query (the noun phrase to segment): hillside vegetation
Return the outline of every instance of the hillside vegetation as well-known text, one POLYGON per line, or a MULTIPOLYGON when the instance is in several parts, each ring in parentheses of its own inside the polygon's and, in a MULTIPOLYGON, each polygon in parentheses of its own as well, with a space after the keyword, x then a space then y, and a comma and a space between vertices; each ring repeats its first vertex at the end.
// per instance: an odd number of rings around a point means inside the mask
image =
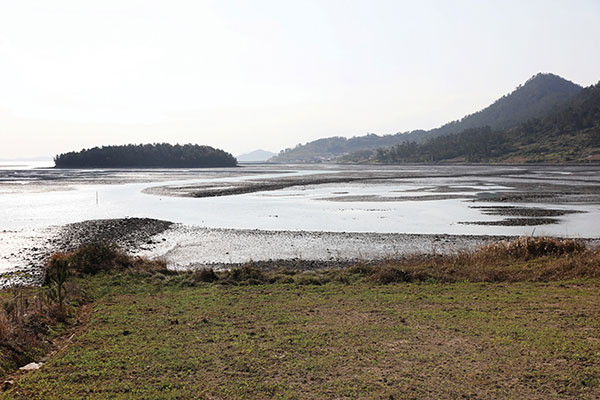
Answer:
POLYGON ((107 168, 136 167, 190 168, 215 167, 233 167, 237 165, 236 159, 230 154, 222 150, 211 147, 188 144, 182 145, 173 145, 165 143, 149 144, 96 147, 89 149, 57 155, 54 159, 56 168, 94 168, 98 167, 107 168))
POLYGON ((487 108, 458 120, 429 131, 419 130, 391 135, 380 136, 372 134, 350 138, 334 137, 320 139, 285 150, 270 160, 276 162, 316 162, 333 160, 343 155, 359 152, 366 152, 380 148, 384 148, 408 142, 423 143, 432 138, 461 132, 467 129, 478 128, 488 126, 495 130, 504 130, 516 127, 528 120, 536 118, 541 118, 565 103, 583 90, 580 86, 553 74, 537 74, 518 87, 511 93, 500 98, 487 108))
POLYGON ((523 122, 535 118, 541 118, 582 91, 582 87, 572 82, 553 74, 539 74, 534 76, 518 87, 511 93, 500 98, 487 108, 464 117, 460 120, 448 123, 439 128, 427 132, 421 137, 425 139, 460 132, 469 129, 488 126, 495 130, 506 130, 517 126, 523 122))
POLYGON ((580 162, 600 160, 600 83, 584 89, 564 105, 553 110, 541 118, 531 119, 514 128, 506 130, 493 129, 489 126, 467 129, 460 133, 433 138, 425 143, 407 142, 390 147, 347 155, 341 159, 347 162, 365 162, 388 163, 456 161, 481 162, 580 162))
POLYGON ((343 137, 332 137, 319 139, 302 145, 300 144, 292 149, 285 149, 276 156, 270 159, 271 162, 316 162, 332 160, 344 154, 365 150, 373 150, 382 147, 391 146, 406 140, 407 136, 403 133, 399 133, 394 135, 387 135, 381 136, 373 134, 369 134, 364 136, 359 136, 348 139, 343 137))

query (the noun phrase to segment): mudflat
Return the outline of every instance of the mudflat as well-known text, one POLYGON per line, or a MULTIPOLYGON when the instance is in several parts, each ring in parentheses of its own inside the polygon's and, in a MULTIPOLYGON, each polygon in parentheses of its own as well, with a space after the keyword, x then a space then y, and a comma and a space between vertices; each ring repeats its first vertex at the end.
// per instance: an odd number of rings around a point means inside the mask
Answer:
POLYGON ((558 166, 526 165, 409 165, 387 166, 325 165, 251 165, 233 169, 183 169, 179 170, 139 169, 67 170, 44 169, 0 170, 0 183, 2 224, 0 232, 0 273, 14 277, 16 272, 38 279, 40 270, 51 252, 71 249, 86 241, 113 241, 132 254, 164 258, 172 269, 207 267, 223 268, 251 261, 293 264, 303 259, 314 265, 344 265, 358 260, 394 258, 409 254, 447 253, 525 234, 583 238, 593 245, 600 236, 597 226, 600 219, 600 165, 558 166))

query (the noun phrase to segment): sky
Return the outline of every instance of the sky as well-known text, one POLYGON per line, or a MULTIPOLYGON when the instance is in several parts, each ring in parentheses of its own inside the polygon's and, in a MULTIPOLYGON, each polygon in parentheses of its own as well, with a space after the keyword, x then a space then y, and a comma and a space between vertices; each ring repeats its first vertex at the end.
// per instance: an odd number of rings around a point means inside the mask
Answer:
POLYGON ((282 0, 154 1, 148 0, 54 1, 0 0, 0 158, 48 156, 95 146, 155 142, 207 144, 237 154, 261 148, 275 152, 322 137, 384 134, 434 128, 483 108, 539 72, 551 72, 586 87, 600 81, 600 0, 488 1, 282 0))

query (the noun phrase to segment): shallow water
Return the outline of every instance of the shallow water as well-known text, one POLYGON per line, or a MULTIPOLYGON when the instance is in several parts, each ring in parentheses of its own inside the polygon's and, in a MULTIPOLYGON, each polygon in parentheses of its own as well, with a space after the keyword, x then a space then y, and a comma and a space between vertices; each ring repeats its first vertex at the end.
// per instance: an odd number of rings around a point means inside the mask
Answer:
POLYGON ((302 166, 279 165, 215 170, 54 170, 32 169, 28 166, 3 168, 0 172, 0 255, 0 270, 11 268, 7 255, 15 252, 15 238, 28 236, 28 232, 90 219, 145 217, 167 220, 197 227, 220 228, 305 231, 478 235, 520 235, 527 234, 578 237, 599 237, 600 207, 597 201, 567 202, 556 201, 521 204, 521 206, 584 211, 580 213, 561 216, 557 224, 533 226, 488 226, 461 224, 476 221, 497 221, 503 217, 483 214, 476 206, 517 205, 513 202, 496 203, 479 201, 476 196, 489 193, 517 191, 539 182, 564 187, 566 192, 581 186, 598 188, 600 167, 504 167, 408 166, 386 167, 302 166), (147 194, 141 191, 150 187, 214 182, 220 183, 326 173, 349 172, 354 174, 382 172, 399 172, 413 174, 407 178, 361 182, 298 186, 277 190, 219 197, 194 198, 147 194), (432 171, 446 173, 453 176, 428 178, 432 171), (482 173, 476 176, 461 176, 461 171, 482 173))
MULTIPOLYGON (((139 171, 123 172, 102 179, 115 183, 105 184, 60 182, 60 178, 40 179, 19 185, 0 183, 0 229, 40 228, 92 219, 132 217, 148 217, 204 227, 279 230, 308 230, 313 231, 448 234, 513 235, 531 234, 533 227, 464 225, 459 222, 488 221, 499 220, 497 216, 484 215, 476 206, 511 205, 515 203, 496 203, 473 201, 473 196, 483 193, 512 190, 511 180, 495 177, 478 177, 474 185, 474 179, 461 177, 397 180, 369 183, 343 183, 301 186, 278 190, 219 197, 193 198, 162 196, 147 194, 141 191, 149 187, 211 182, 233 182, 258 178, 264 179, 302 174, 322 173, 323 169, 296 170, 291 173, 253 174, 234 176, 192 179, 187 174, 180 180, 134 183, 119 183, 124 177, 134 180, 139 171)), ((585 211, 585 214, 572 214, 561 217, 559 224, 538 226, 537 234, 568 235, 594 237, 599 234, 597 224, 600 219, 600 207, 596 204, 562 204, 528 203, 526 207, 536 207, 585 211)), ((91 171, 81 170, 75 174, 84 177, 91 171)), ((156 180, 163 179, 161 171, 156 171, 156 180)), ((556 171, 549 171, 548 176, 555 176, 556 171)), ((520 176, 514 181, 524 181, 520 176)), ((143 171, 148 176, 152 171, 143 171)))

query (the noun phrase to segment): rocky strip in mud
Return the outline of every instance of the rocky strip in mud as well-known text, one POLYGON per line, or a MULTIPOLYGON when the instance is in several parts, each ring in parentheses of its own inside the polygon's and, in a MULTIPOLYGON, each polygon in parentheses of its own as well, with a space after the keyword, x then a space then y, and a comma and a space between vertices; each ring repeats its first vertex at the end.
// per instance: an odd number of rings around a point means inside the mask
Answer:
POLYGON ((107 242, 114 243, 129 252, 136 252, 143 246, 147 246, 153 244, 153 237, 169 228, 173 224, 170 222, 147 218, 125 218, 121 219, 93 220, 70 224, 60 227, 52 227, 38 230, 24 231, 6 231, 0 232, 0 244, 11 241, 13 250, 2 257, 2 264, 12 266, 11 270, 0 275, 0 288, 10 283, 17 283, 40 284, 44 278, 44 267, 50 255, 56 252, 64 252, 72 250, 85 242, 107 242))
POLYGON ((159 220, 148 218, 126 218, 122 219, 92 220, 76 223, 66 225, 60 228, 58 237, 50 242, 55 251, 69 251, 74 249, 85 242, 107 242, 114 243, 120 247, 127 251, 136 251, 141 245, 148 244, 152 244, 154 236, 166 230, 174 224, 172 222, 159 220))

